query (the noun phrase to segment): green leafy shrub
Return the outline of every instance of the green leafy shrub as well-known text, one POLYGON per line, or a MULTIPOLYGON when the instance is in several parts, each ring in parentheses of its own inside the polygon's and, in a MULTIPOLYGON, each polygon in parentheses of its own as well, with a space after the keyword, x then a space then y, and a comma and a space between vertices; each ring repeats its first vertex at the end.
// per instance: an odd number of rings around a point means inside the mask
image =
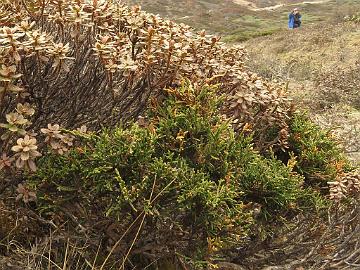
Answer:
POLYGON ((155 114, 151 113, 150 117, 157 119, 156 124, 158 128, 156 133, 160 136, 159 145, 161 152, 170 151, 183 158, 194 168, 198 170, 206 171, 214 181, 225 178, 234 183, 243 193, 242 199, 246 202, 259 203, 263 209, 263 213, 276 213, 285 209, 288 210, 290 205, 297 206, 297 200, 305 193, 302 189, 303 177, 292 172, 292 167, 285 167, 282 162, 271 157, 267 159, 263 157, 252 148, 252 136, 245 137, 242 133, 236 135, 230 127, 229 122, 223 119, 216 108, 221 108, 222 98, 216 98, 216 91, 211 88, 201 88, 199 92, 188 84, 176 91, 172 91, 167 100, 156 109, 155 114))
POLYGON ((130 127, 104 131, 97 135, 93 134, 83 138, 80 145, 63 156, 55 155, 47 155, 40 159, 39 168, 31 180, 33 187, 38 190, 39 207, 48 215, 66 215, 75 216, 77 221, 85 228, 96 227, 96 223, 108 224, 108 228, 102 228, 102 232, 112 239, 112 243, 118 242, 122 255, 129 251, 131 258, 141 265, 136 256, 150 252, 158 259, 178 253, 190 258, 204 260, 209 259, 214 252, 222 248, 229 248, 238 243, 256 223, 252 217, 252 212, 248 205, 256 204, 261 206, 261 217, 271 218, 296 212, 302 209, 315 208, 316 193, 302 188, 303 178, 277 160, 263 158, 252 148, 251 137, 235 134, 229 122, 222 118, 219 113, 222 100, 216 97, 214 87, 195 87, 185 84, 177 91, 169 90, 163 103, 156 105, 143 120, 140 128, 137 123, 130 127), (117 231, 116 237, 109 231, 109 227, 117 231), (84 211, 76 211, 72 208, 74 204, 84 211), (315 199, 304 203, 304 199, 309 197, 315 199))
POLYGON ((312 122, 306 114, 302 113, 297 113, 292 117, 290 126, 291 132, 289 140, 290 147, 289 152, 293 152, 294 156, 292 162, 294 162, 296 170, 301 174, 305 176, 306 183, 311 186, 317 186, 323 188, 326 194, 328 191, 327 182, 332 181, 341 175, 341 173, 350 169, 349 164, 343 153, 339 147, 336 138, 328 131, 323 130, 312 122))

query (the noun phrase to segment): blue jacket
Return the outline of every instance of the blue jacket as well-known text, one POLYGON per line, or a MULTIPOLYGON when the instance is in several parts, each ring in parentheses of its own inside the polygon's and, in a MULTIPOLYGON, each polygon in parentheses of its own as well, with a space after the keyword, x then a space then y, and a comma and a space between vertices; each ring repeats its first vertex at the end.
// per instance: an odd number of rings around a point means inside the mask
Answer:
POLYGON ((296 24, 295 21, 295 17, 294 13, 290 13, 289 16, 288 27, 292 29, 295 28, 300 27, 301 23, 301 17, 300 13, 298 16, 300 17, 298 17, 299 21, 298 22, 300 23, 296 24))

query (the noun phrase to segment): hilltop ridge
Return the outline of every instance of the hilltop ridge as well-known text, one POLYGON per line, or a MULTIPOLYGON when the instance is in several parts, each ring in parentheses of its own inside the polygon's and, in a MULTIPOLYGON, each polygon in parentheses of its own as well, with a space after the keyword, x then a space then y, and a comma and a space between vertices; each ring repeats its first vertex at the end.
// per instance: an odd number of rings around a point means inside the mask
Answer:
POLYGON ((322 4, 327 3, 333 1, 331 0, 318 0, 298 1, 294 2, 294 1, 255 1, 237 0, 233 0, 234 3, 237 4, 244 6, 253 11, 272 11, 279 8, 283 7, 287 7, 303 5, 308 4, 322 4))
POLYGON ((229 42, 241 42, 248 39, 259 36, 269 35, 287 29, 287 16, 289 11, 296 6, 302 9, 304 25, 308 25, 321 22, 326 22, 333 23, 341 20, 346 15, 360 9, 360 2, 355 0, 345 1, 347 0, 309 0, 305 1, 297 0, 259 0, 255 1, 233 0, 181 0, 177 1, 165 0, 155 0, 151 1, 143 0, 126 0, 125 4, 136 4, 141 5, 144 10, 156 14, 160 15, 191 26, 198 30, 204 29, 213 34, 222 36, 224 41, 229 42))

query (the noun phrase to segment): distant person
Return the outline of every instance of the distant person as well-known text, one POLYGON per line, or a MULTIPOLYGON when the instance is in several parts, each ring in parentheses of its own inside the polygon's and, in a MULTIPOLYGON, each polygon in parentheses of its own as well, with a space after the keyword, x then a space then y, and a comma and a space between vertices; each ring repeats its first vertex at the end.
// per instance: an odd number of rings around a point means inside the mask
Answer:
POLYGON ((301 15, 298 8, 296 8, 289 14, 289 18, 288 25, 290 29, 292 29, 299 28, 301 25, 301 15))

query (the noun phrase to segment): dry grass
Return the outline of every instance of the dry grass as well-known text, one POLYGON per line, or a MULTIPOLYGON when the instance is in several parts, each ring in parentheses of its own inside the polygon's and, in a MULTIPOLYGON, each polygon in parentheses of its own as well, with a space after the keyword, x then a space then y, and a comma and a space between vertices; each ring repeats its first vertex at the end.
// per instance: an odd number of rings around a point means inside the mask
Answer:
POLYGON ((288 82, 290 94, 297 104, 311 113, 313 120, 322 126, 333 130, 340 140, 350 158, 356 162, 360 162, 360 134, 359 130, 360 114, 354 98, 358 95, 360 79, 356 76, 358 67, 360 37, 358 34, 360 25, 352 23, 322 24, 308 27, 289 33, 288 31, 275 34, 269 37, 256 38, 247 42, 246 46, 249 52, 251 61, 247 62, 251 69, 268 78, 288 82))
MULTIPOLYGON (((274 226, 273 237, 271 241, 263 242, 259 239, 251 240, 243 246, 239 246, 236 251, 229 251, 228 258, 251 270, 262 269, 335 269, 356 269, 360 262, 360 252, 358 244, 360 235, 360 214, 359 201, 355 200, 347 205, 335 205, 329 209, 328 214, 321 218, 316 219, 307 217, 306 214, 297 216, 288 226, 274 226)), ((13 240, 10 244, 13 250, 11 256, 0 257, 0 270, 108 270, 115 269, 124 270, 120 263, 115 261, 103 268, 99 262, 102 258, 98 257, 99 247, 98 252, 94 251, 95 257, 89 257, 87 251, 88 243, 76 238, 71 238, 59 228, 48 235, 29 248, 24 247, 13 240)), ((174 269, 189 269, 178 265, 165 261, 156 265, 148 265, 145 269, 169 270, 174 269)), ((228 264, 235 267, 235 264, 228 264)))
POLYGON ((358 47, 360 41, 360 37, 357 32, 360 28, 357 24, 345 23, 331 25, 324 23, 293 31, 285 31, 275 34, 270 37, 258 38, 248 41, 246 45, 250 55, 248 65, 266 77, 279 78, 287 80, 290 79, 300 81, 313 80, 317 74, 337 68, 347 68, 353 66, 359 58, 360 54, 358 47))

